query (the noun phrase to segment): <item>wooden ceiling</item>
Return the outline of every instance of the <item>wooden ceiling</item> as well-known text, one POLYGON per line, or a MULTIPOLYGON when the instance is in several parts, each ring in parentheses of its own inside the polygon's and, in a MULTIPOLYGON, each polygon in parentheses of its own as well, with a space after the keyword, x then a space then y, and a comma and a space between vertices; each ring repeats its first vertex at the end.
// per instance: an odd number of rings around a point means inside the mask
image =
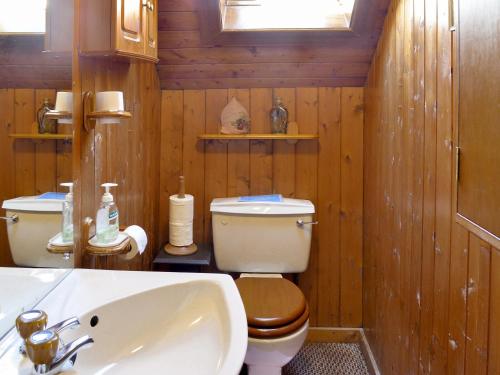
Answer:
POLYGON ((358 0, 353 18, 358 25, 354 33, 338 32, 334 35, 301 35, 293 34, 291 38, 282 34, 274 37, 269 33, 261 33, 254 38, 255 43, 249 43, 250 37, 232 35, 224 38, 207 34, 214 32, 207 23, 212 22, 206 8, 210 8, 210 3, 218 0, 159 0, 159 53, 160 61, 158 68, 162 88, 220 88, 243 87, 288 87, 311 86, 364 86, 368 72, 372 56, 380 34, 390 0, 358 0), (296 42, 299 36, 302 42, 296 42))
MULTIPOLYGON (((383 24, 389 0, 358 0, 353 22, 357 20, 359 27, 352 33, 340 32, 323 38, 316 35, 303 35, 298 43, 297 35, 278 35, 271 37, 267 34, 261 34, 253 39, 246 38, 229 40, 209 38, 202 6, 212 0, 159 0, 159 59, 158 70, 162 88, 175 89, 202 88, 330 86, 364 86, 371 61, 383 24)), ((60 58, 42 53, 43 41, 41 37, 0 37, 0 87, 71 88, 71 63, 69 58, 60 58)))

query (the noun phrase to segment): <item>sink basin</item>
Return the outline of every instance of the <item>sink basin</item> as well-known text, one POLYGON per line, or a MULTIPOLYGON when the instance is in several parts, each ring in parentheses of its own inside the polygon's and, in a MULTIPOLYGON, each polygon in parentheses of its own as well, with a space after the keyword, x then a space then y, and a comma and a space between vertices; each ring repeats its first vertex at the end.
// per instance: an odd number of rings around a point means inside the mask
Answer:
MULTIPOLYGON (((93 346, 79 353, 74 368, 62 374, 91 374, 95 375, 114 374, 191 374, 202 375, 227 374, 236 375, 240 371, 246 351, 247 339, 247 329, 244 308, 233 280, 228 275, 82 270, 75 270, 36 307, 48 312, 50 325, 72 316, 79 316, 81 324, 76 330, 63 332, 62 338, 67 342, 88 333, 95 341, 93 346)), ((30 374, 32 365, 17 353, 18 340, 14 331, 4 341, 11 340, 0 360, 0 374, 30 374)))

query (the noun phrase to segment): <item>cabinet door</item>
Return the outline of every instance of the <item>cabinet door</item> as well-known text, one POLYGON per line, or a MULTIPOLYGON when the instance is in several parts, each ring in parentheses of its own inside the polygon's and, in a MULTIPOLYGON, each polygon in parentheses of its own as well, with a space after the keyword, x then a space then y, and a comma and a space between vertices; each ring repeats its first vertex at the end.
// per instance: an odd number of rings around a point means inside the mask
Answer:
POLYGON ((116 0, 116 8, 117 12, 116 25, 116 48, 117 50, 126 54, 144 54, 145 44, 143 36, 143 32, 144 28, 143 23, 144 22, 142 0, 116 0))
POLYGON ((144 10, 143 8, 145 22, 144 20, 145 32, 144 31, 145 39, 145 54, 148 56, 157 59, 157 46, 158 24, 158 17, 157 0, 143 0, 144 10))
POLYGON ((500 116, 500 66, 498 62, 500 54, 499 32, 500 4, 497 0, 480 0, 476 1, 460 0, 458 7, 459 14, 458 23, 458 138, 457 210, 460 222, 465 223, 468 229, 479 235, 488 236, 495 247, 500 243, 500 154, 499 150, 500 134, 499 120, 500 116))

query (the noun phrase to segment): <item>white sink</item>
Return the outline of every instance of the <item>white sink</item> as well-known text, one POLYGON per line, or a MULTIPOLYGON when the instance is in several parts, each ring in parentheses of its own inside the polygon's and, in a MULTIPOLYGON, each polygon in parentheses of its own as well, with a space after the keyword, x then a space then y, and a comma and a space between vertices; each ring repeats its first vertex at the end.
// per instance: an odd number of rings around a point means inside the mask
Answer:
MULTIPOLYGON (((75 330, 64 332, 62 336, 66 342, 87 334, 95 340, 94 346, 79 352, 74 369, 63 374, 91 374, 95 375, 114 374, 161 374, 192 375, 238 374, 246 352, 247 338, 246 318, 242 302, 233 280, 228 275, 82 270, 73 270, 71 274, 43 300, 36 307, 48 312, 49 326, 72 316, 80 317, 81 326, 75 330), (96 316, 99 322, 92 328, 90 320, 96 316)), ((4 352, 0 360, 0 374, 30 374, 32 365, 16 352, 20 341, 12 331, 0 344, 0 355, 3 346, 4 352)))

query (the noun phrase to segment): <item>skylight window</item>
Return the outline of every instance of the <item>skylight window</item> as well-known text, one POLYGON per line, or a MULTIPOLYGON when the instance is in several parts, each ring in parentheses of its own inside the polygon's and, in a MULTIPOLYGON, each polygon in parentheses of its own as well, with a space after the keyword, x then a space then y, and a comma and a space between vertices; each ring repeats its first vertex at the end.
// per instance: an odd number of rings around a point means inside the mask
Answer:
POLYGON ((221 11, 223 31, 244 31, 267 30, 302 30, 349 29, 355 0, 221 0, 221 11))
POLYGON ((0 0, 0 34, 37 34, 45 32, 46 4, 46 0, 0 0))

